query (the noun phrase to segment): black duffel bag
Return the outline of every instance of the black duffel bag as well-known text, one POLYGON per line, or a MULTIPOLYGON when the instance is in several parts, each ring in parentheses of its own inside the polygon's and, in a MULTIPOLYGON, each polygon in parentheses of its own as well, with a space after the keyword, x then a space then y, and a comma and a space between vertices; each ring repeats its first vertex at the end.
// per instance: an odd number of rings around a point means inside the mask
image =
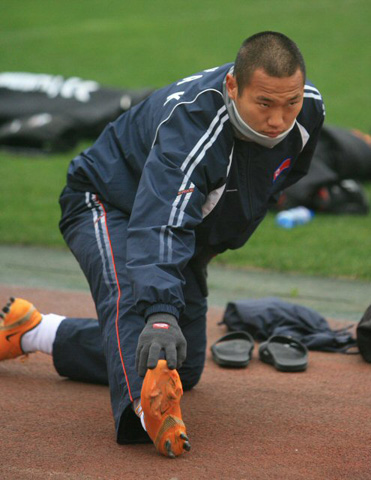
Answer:
POLYGON ((59 75, 39 74, 23 72, 0 72, 0 147, 37 153, 38 151, 48 153, 68 150, 74 146, 77 141, 84 139, 95 139, 109 122, 114 120, 120 115, 149 96, 155 90, 151 88, 133 89, 114 88, 103 86, 94 81, 82 79, 78 77, 64 77, 59 75))
POLYGON ((371 304, 365 312, 362 318, 358 324, 356 331, 358 348, 363 358, 366 362, 371 363, 371 304))

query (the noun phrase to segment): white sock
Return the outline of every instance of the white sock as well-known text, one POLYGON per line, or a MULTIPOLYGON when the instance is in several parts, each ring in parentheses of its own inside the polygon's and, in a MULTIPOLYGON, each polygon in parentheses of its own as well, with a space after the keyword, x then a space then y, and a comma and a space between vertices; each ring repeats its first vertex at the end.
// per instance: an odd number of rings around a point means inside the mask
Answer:
POLYGON ((136 399, 135 399, 133 403, 133 407, 136 414, 140 419, 143 428, 146 432, 146 428, 144 420, 144 413, 141 406, 141 402, 140 398, 136 399))
POLYGON ((52 354, 53 345, 56 335, 57 329, 59 328, 60 324, 66 317, 54 314, 49 314, 45 315, 42 315, 42 320, 37 326, 22 336, 21 343, 22 350, 26 353, 40 351, 48 354, 52 354))

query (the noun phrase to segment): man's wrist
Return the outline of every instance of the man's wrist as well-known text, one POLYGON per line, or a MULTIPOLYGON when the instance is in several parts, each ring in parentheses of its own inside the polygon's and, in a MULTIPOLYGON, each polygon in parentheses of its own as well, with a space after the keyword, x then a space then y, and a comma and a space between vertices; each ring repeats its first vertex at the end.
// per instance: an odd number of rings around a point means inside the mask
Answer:
POLYGON ((177 318, 173 315, 166 313, 154 313, 147 318, 147 323, 151 323, 152 325, 156 324, 160 325, 156 328, 161 328, 161 325, 176 325, 177 323, 177 318))
POLYGON ((154 314, 169 314, 173 316, 177 319, 179 319, 180 312, 177 308, 170 304, 166 304, 156 303, 158 304, 153 304, 148 307, 145 312, 144 316, 146 320, 147 321, 150 316, 154 314))

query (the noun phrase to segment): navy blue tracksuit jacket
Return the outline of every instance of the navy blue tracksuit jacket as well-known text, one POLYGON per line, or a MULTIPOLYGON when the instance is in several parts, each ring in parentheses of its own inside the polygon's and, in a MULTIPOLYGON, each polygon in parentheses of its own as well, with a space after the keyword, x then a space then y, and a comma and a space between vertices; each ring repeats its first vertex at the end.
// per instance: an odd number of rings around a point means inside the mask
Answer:
POLYGON ((197 245, 208 246, 216 253, 240 247, 245 243, 266 214, 268 201, 276 193, 300 179, 307 172, 324 118, 322 99, 317 89, 309 84, 305 87, 304 104, 294 128, 284 140, 272 149, 236 139, 223 101, 222 83, 232 64, 200 72, 157 91, 144 101, 108 125, 96 143, 73 161, 68 173, 68 183, 72 188, 98 193, 100 197, 129 216, 127 254, 129 275, 134 286, 138 311, 145 316, 158 311, 166 311, 177 316, 184 307, 182 291, 182 270, 193 255, 197 245))

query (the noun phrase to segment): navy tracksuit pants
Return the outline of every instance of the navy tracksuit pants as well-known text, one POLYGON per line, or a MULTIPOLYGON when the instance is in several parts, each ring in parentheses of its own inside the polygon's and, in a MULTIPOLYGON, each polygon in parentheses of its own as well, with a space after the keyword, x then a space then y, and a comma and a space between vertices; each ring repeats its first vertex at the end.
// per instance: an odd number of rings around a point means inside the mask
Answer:
MULTIPOLYGON (((79 192, 66 187, 60 198, 62 213, 60 228, 65 240, 78 262, 88 281, 97 312, 98 320, 69 318, 63 321, 59 327, 53 348, 53 360, 58 373, 75 380, 109 384, 113 412, 118 443, 135 443, 148 441, 148 437, 140 426, 140 421, 131 408, 132 401, 140 397, 142 382, 135 369, 135 357, 138 338, 145 324, 143 317, 137 314, 131 286, 126 272, 126 251, 127 229, 129 218, 122 212, 99 199, 97 195, 86 192, 79 192)), ((179 320, 179 324, 187 341, 187 357, 179 372, 185 390, 192 388, 199 380, 204 366, 206 349, 206 316, 207 304, 204 290, 200 286, 193 269, 187 266, 183 273, 186 280, 184 291, 186 307, 179 320)))

